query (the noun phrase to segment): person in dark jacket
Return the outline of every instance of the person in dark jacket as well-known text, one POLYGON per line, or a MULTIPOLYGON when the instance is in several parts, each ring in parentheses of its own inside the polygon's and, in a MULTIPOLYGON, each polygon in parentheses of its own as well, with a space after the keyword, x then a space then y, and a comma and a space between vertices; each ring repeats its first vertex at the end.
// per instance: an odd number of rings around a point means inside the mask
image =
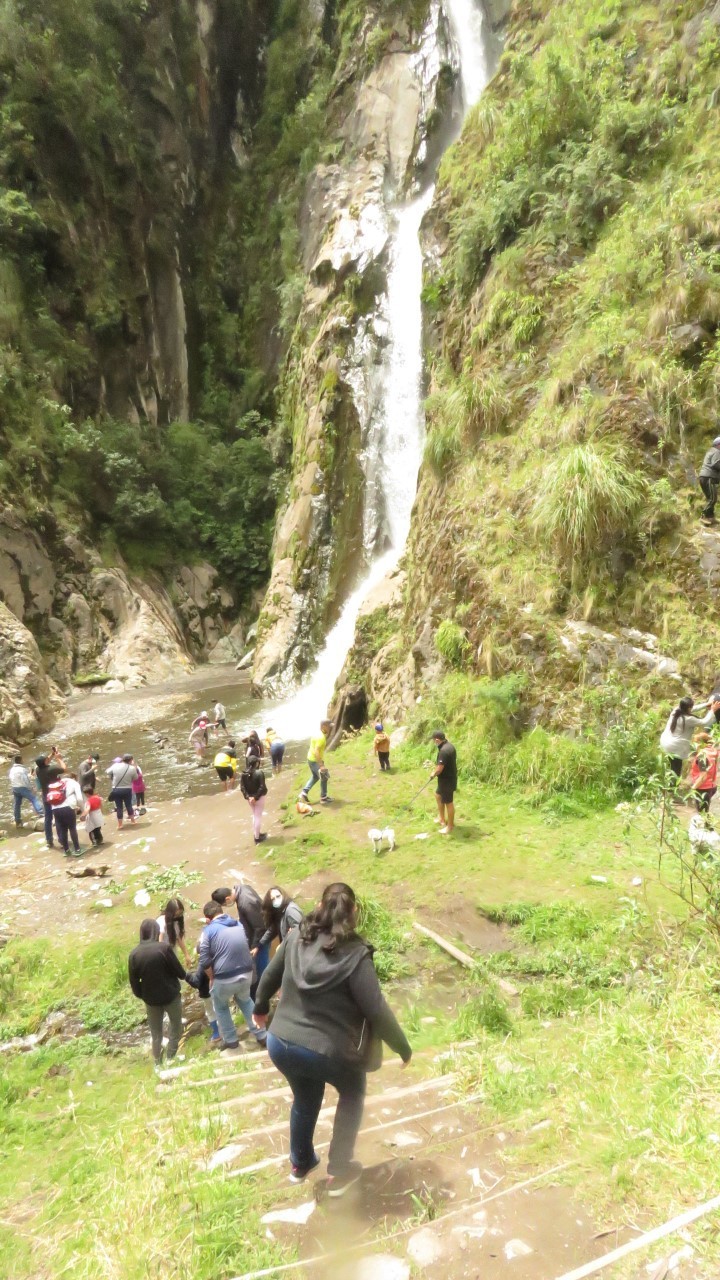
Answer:
POLYGON ((186 974, 172 947, 159 941, 160 931, 156 920, 146 918, 140 926, 140 942, 130 954, 128 965, 129 980, 134 995, 145 1003, 151 1035, 153 1057, 156 1065, 161 1062, 164 1014, 168 1015, 169 1031, 166 1059, 171 1060, 176 1054, 182 1030, 182 1016, 180 980, 185 979, 186 974))
POLYGON ((253 980, 250 993, 253 1000, 259 978, 267 964, 269 957, 269 946, 261 947, 260 942, 266 927, 263 914, 262 900, 256 890, 248 884, 240 884, 232 887, 222 887, 213 891, 211 895, 213 901, 226 911, 236 906, 239 921, 243 927, 254 962, 253 980))
POLYGON ((261 832, 262 819, 267 789, 264 771, 260 767, 260 760, 258 756, 252 754, 247 760, 245 769, 240 778, 240 787, 242 794, 251 807, 254 841, 256 845, 268 837, 261 832))
POLYGON ((270 944, 278 937, 283 942, 289 931, 298 926, 303 918, 303 913, 299 907, 280 886, 273 886, 266 893, 262 902, 262 909, 265 926, 265 930, 260 939, 257 952, 253 953, 257 967, 263 947, 267 949, 267 957, 260 970, 260 976, 268 963, 270 944))
POLYGON ((35 775, 41 790, 44 809, 44 830, 46 842, 48 849, 53 848, 53 809, 47 798, 47 792, 51 783, 59 778, 67 770, 67 766, 54 745, 49 754, 38 756, 35 760, 35 775))
POLYGON ((720 435, 713 440, 711 448, 705 454, 699 474, 699 484, 707 502, 700 519, 708 523, 715 523, 715 508, 718 496, 718 487, 720 483, 720 435))
POLYGON ((412 1055, 411 1047, 383 996, 374 967, 373 950, 356 932, 357 906, 354 891, 342 882, 325 887, 320 905, 291 931, 264 973, 257 992, 254 1021, 262 1028, 266 1025, 270 999, 281 988, 281 996, 267 1041, 271 1060, 288 1081, 294 1097, 290 1120, 290 1181, 301 1182, 319 1163, 312 1141, 327 1083, 335 1086, 339 1095, 328 1159, 329 1197, 339 1197, 361 1176, 362 1168, 352 1157, 363 1113, 367 1071, 380 1063, 372 1061, 371 1048, 382 1040, 408 1064, 412 1055))
POLYGON ((257 1028, 253 1022, 254 1005, 250 993, 253 964, 244 929, 240 924, 223 911, 212 919, 202 933, 199 951, 199 965, 211 979, 211 991, 216 1019, 223 1042, 220 1049, 233 1049, 238 1047, 238 1036, 230 1009, 230 1001, 234 998, 242 1013, 252 1036, 263 1046, 267 1037, 265 1031, 257 1028))

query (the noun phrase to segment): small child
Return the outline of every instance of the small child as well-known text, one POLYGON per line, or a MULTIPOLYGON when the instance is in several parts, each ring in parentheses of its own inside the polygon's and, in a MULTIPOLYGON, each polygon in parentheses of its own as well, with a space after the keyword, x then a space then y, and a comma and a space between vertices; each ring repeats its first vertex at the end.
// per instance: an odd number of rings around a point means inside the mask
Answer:
POLYGON ((390 771, 390 738, 384 730, 383 723, 379 721, 374 724, 375 731, 374 750, 378 757, 381 771, 390 771))
POLYGON ((85 799, 85 805, 80 815, 85 821, 85 829, 89 836, 91 845, 98 847, 104 843, 102 832, 103 815, 101 798, 95 794, 91 788, 85 788, 83 792, 85 799))
POLYGON ((146 812, 145 807, 145 783, 141 768, 136 763, 137 777, 132 780, 132 789, 134 805, 136 812, 136 816, 141 816, 146 812))

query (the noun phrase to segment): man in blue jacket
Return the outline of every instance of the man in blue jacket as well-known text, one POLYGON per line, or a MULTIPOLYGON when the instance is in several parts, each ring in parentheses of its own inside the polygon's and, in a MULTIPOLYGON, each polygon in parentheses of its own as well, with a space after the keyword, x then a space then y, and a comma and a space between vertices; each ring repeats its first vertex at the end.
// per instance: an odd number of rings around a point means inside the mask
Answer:
POLYGON ((219 1030, 223 1040, 222 1049, 236 1049, 239 1043, 237 1033, 230 1008, 230 1002, 234 997, 254 1038, 263 1046, 266 1040, 266 1030, 257 1028, 253 1022, 254 1003, 250 995, 253 964, 245 931, 240 922, 223 912, 210 921, 203 931, 199 954, 199 968, 205 971, 212 980, 212 999, 219 1030))

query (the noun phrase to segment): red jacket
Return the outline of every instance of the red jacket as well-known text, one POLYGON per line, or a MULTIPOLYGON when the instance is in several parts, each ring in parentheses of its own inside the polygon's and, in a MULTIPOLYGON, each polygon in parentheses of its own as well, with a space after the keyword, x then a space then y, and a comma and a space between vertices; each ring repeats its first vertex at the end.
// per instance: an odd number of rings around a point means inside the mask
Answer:
POLYGON ((716 789, 717 785, 718 757, 720 756, 720 748, 701 748, 692 759, 689 777, 691 789, 700 791, 716 789))

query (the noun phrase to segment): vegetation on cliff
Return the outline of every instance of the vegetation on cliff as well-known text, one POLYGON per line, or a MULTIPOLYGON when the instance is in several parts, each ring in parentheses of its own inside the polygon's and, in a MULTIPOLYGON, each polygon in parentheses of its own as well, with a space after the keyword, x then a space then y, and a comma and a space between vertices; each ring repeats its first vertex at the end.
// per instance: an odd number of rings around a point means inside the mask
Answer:
POLYGON ((552 662, 531 679, 553 685, 552 655, 564 619, 583 619, 613 632, 624 626, 655 633, 691 677, 710 680, 715 674, 714 594, 701 560, 695 468, 716 431, 720 401, 720 222, 716 203, 720 166, 717 143, 720 36, 715 10, 698 0, 638 5, 619 0, 573 0, 559 8, 546 0, 514 4, 507 46, 498 75, 442 164, 436 229, 444 251, 425 282, 425 298, 433 341, 426 458, 412 548, 409 592, 414 617, 429 605, 463 629, 466 669, 493 674, 528 668, 527 647, 552 662))

